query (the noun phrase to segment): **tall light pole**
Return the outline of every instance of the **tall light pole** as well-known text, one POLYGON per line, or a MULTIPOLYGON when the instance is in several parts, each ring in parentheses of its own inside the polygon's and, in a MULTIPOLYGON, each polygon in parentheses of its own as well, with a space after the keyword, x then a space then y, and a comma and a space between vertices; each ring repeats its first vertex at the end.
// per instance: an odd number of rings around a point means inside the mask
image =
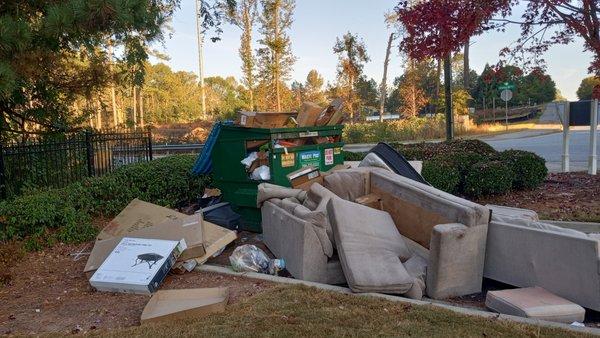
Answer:
POLYGON ((201 104, 201 116, 203 119, 206 115, 206 105, 204 85, 204 70, 203 49, 203 45, 204 35, 202 29, 202 19, 201 15, 202 5, 203 0, 195 0, 196 8, 196 15, 197 37, 198 52, 199 64, 199 80, 200 84, 201 104))

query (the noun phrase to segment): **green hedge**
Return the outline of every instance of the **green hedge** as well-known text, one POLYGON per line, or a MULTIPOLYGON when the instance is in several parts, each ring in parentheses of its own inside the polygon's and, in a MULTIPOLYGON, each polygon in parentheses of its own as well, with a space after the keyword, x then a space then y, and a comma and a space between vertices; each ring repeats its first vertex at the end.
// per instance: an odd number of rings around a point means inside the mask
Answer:
POLYGON ((452 194, 458 193, 461 180, 461 173, 455 166, 447 162, 431 160, 423 162, 422 176, 434 187, 452 194))
POLYGON ((37 249, 57 242, 76 243, 92 239, 99 230, 93 226, 92 219, 99 216, 112 217, 122 210, 132 199, 137 198, 167 207, 179 207, 195 200, 208 182, 209 177, 195 177, 190 174, 195 160, 194 155, 176 155, 148 162, 138 163, 124 166, 105 176, 86 179, 61 189, 48 189, 33 191, 13 199, 0 202, 0 241, 15 239, 20 240, 27 239, 26 244, 27 249, 37 249))
POLYGON ((473 165, 467 173, 465 177, 464 193, 470 196, 479 197, 487 195, 502 194, 509 192, 512 188, 515 175, 511 167, 500 161, 483 161, 473 165))
POLYGON ((500 161, 510 164, 512 169, 515 174, 515 178, 513 182, 513 187, 517 189, 532 189, 542 184, 547 176, 548 172, 544 159, 534 153, 520 150, 514 150, 510 149, 499 153, 497 157, 500 161))

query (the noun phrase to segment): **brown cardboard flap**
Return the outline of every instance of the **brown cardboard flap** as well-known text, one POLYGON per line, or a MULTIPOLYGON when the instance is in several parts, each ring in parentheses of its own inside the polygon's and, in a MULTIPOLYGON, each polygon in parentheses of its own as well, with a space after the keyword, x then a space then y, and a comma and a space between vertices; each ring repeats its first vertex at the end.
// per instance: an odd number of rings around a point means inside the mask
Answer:
POLYGON ((230 230, 207 221, 203 221, 203 226, 204 244, 205 254, 195 259, 200 264, 205 263, 209 258, 226 246, 237 239, 237 235, 235 231, 230 230))
POLYGON ((228 288, 203 288, 199 289, 160 290, 155 293, 145 307, 140 318, 142 323, 162 321, 167 321, 196 317, 201 317, 212 313, 223 312, 228 301, 229 296, 229 292, 228 288))
POLYGON ((309 102, 305 102, 302 104, 302 108, 298 115, 297 119, 298 127, 303 127, 314 126, 318 117, 324 109, 316 104, 309 102))
POLYGON ((154 226, 168 219, 173 220, 179 220, 188 216, 174 210, 163 207, 136 199, 134 199, 112 220, 108 224, 100 233, 97 237, 97 240, 101 240, 121 236, 127 233, 148 227, 154 226))

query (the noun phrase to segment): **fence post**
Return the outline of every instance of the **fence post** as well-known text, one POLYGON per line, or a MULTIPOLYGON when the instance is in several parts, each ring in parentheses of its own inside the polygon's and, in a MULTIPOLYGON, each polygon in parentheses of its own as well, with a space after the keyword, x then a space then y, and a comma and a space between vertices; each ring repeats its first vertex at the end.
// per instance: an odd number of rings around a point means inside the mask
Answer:
POLYGON ((4 145, 0 144, 0 198, 6 198, 7 194, 6 189, 5 173, 4 156, 4 151, 3 146, 4 145))
POLYGON ((87 163, 87 168, 88 176, 92 177, 93 175, 94 177, 94 151, 92 142, 91 137, 91 133, 88 129, 85 132, 85 143, 86 147, 87 163))
POLYGON ((151 129, 149 126, 147 130, 148 138, 148 157, 151 162, 153 160, 153 156, 152 139, 152 134, 151 129))

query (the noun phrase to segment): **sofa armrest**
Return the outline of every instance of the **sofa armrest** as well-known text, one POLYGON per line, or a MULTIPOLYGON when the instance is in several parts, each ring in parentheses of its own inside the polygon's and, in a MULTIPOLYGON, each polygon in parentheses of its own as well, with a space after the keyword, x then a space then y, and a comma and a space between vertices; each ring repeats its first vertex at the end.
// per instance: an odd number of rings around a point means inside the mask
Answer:
POLYGON ((311 224, 295 216, 274 204, 267 201, 261 207, 263 236, 264 242, 274 255, 278 258, 284 258, 288 271, 296 278, 311 281, 326 283, 328 277, 327 270, 327 264, 328 258, 323 251, 322 245, 311 224))
POLYGON ((439 224, 433 227, 430 244, 430 252, 427 270, 426 287, 428 296, 435 299, 440 299, 481 292, 485 254, 486 240, 488 225, 484 224, 472 227, 457 223, 439 224))

